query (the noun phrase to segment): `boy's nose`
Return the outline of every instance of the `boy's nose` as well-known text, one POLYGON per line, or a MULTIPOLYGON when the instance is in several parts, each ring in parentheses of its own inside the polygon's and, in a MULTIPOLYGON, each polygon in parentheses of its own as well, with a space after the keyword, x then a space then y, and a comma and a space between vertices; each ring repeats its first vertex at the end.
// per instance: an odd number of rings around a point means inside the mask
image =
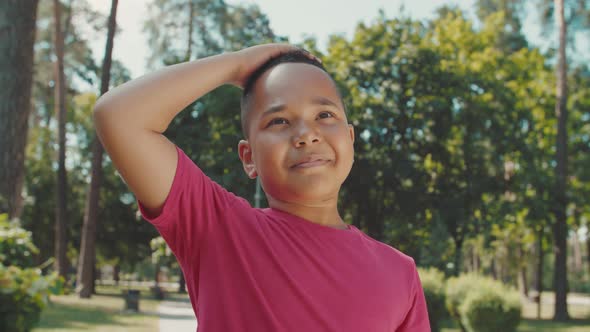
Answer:
POLYGON ((296 147, 300 147, 311 144, 316 143, 320 141, 320 135, 312 128, 304 126, 301 126, 297 132, 297 133, 293 138, 293 142, 296 147))

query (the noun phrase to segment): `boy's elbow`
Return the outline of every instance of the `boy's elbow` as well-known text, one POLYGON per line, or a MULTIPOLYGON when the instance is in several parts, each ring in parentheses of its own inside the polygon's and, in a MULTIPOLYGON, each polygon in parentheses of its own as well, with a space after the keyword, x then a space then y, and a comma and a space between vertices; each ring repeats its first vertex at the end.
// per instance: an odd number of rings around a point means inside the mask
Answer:
POLYGON ((114 101, 109 96, 109 91, 98 98, 93 108, 93 120, 96 126, 103 124, 106 120, 113 119, 114 116, 121 117, 122 113, 114 111, 119 108, 114 101))
POLYGON ((96 118, 96 115, 100 113, 102 114, 108 107, 108 102, 105 101, 105 95, 101 95, 97 100, 93 108, 93 113, 96 118))
POLYGON ((103 122, 105 110, 104 106, 99 103, 101 102, 97 102, 93 108, 93 110, 92 115, 94 124, 95 124, 97 127, 102 120, 103 122))
POLYGON ((106 124, 110 122, 109 120, 112 120, 112 115, 113 113, 109 107, 103 102, 99 99, 93 108, 92 117, 93 122, 96 130, 100 131, 104 128, 106 124))

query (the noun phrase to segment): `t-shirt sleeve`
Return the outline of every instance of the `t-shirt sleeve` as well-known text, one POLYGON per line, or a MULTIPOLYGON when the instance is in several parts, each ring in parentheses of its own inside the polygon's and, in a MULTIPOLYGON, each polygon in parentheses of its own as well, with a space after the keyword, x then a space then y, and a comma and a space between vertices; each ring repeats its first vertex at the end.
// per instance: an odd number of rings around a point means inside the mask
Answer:
POLYGON ((425 298, 424 293, 415 264, 411 264, 413 268, 411 288, 412 289, 411 296, 410 307, 403 322, 396 332, 429 332, 431 331, 425 298))
POLYGON ((150 217, 142 203, 138 200, 139 210, 143 218, 155 226, 179 261, 183 266, 188 256, 193 259, 198 256, 202 244, 207 235, 222 222, 227 222, 226 214, 232 205, 242 199, 227 191, 204 174, 200 168, 177 146, 178 162, 172 185, 159 215, 150 217))

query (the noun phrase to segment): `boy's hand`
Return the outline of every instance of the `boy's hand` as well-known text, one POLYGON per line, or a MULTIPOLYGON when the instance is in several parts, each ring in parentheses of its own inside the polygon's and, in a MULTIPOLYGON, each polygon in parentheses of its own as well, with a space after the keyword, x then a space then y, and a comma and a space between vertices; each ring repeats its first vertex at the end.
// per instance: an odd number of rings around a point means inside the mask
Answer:
POLYGON ((243 49, 234 53, 234 55, 238 61, 234 76, 230 83, 242 88, 243 88, 251 74, 260 66, 264 64, 267 61, 282 54, 297 50, 307 53, 310 59, 321 62, 321 60, 308 52, 307 51, 292 45, 275 43, 276 44, 269 44, 259 45, 243 49))

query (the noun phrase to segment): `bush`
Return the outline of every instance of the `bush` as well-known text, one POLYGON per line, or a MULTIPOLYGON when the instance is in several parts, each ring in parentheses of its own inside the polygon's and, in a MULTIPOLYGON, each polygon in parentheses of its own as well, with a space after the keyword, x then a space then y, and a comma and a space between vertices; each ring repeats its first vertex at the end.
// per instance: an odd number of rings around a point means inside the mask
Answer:
POLYGON ((55 273, 48 276, 42 276, 40 270, 31 268, 24 269, 14 266, 6 267, 0 263, 0 331, 11 332, 20 332, 29 331, 38 323, 41 311, 47 302, 49 294, 58 294, 62 292, 63 286, 63 278, 59 277, 55 273))
POLYGON ((432 331, 436 332, 440 330, 440 324, 448 315, 445 305, 445 301, 446 297, 445 292, 445 278, 443 273, 435 268, 424 269, 420 268, 418 270, 420 278, 427 304, 429 319, 432 331))
POLYGON ((520 298, 517 291, 507 287, 501 283, 490 278, 474 274, 465 274, 448 280, 446 291, 447 297, 446 302, 447 308, 452 317, 458 322, 462 330, 470 332, 478 332, 499 331, 508 332, 515 331, 517 326, 520 321, 521 307, 520 298))
POLYGON ((0 263, 6 266, 14 265, 22 267, 28 267, 32 266, 33 260, 33 255, 38 253, 37 247, 33 244, 30 232, 20 227, 18 220, 8 221, 7 214, 0 214, 0 263))
POLYGON ((49 294, 57 294, 63 291, 63 278, 58 277, 55 273, 49 276, 42 276, 40 269, 30 268, 20 268, 32 265, 32 256, 37 250, 31 240, 31 234, 20 227, 17 220, 9 222, 6 214, 0 214, 0 331, 7 332, 21 332, 30 331, 39 321, 41 311, 47 302, 49 294))
POLYGON ((484 278, 474 274, 466 274, 459 277, 452 277, 447 282, 446 289, 446 306, 450 316, 458 322, 461 323, 459 308, 462 302, 468 294, 474 292, 478 287, 478 283, 484 278))
POLYGON ((515 331, 520 321, 521 309, 521 305, 518 292, 508 290, 503 287, 496 287, 492 288, 485 287, 475 292, 468 294, 460 308, 462 322, 468 332, 476 332, 515 331))

